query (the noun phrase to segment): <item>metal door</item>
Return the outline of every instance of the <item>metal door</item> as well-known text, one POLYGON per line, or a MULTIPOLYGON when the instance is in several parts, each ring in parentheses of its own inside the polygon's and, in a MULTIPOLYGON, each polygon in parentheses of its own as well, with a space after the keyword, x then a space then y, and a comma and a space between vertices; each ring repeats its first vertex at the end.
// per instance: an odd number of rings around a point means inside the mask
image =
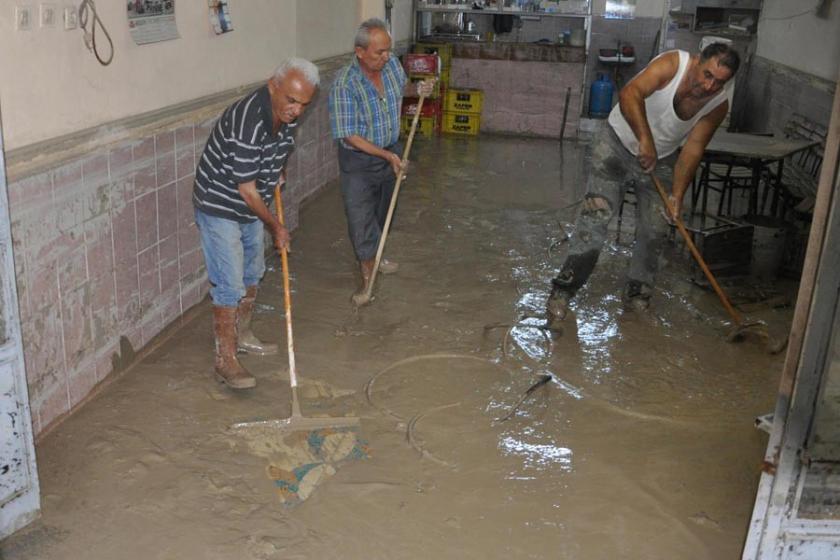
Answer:
POLYGON ((39 510, 39 488, 35 460, 32 429, 22 347, 10 228, 10 220, 2 132, 2 123, 0 123, 0 540, 37 518, 39 510))

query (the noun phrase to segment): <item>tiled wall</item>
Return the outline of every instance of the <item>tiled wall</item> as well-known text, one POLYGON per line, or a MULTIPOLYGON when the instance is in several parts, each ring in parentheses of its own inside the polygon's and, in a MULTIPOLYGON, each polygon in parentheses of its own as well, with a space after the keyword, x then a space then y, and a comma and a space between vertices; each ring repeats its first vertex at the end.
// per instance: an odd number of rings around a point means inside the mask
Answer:
MULTIPOLYGON (((131 360, 132 355, 207 294, 208 283, 191 201, 195 167, 215 118, 191 121, 190 114, 183 114, 178 126, 162 127, 148 134, 111 144, 59 165, 27 172, 26 176, 9 176, 10 211, 24 350, 35 434, 83 400, 98 382, 131 360)), ((327 94, 334 72, 322 74, 322 90, 301 121, 295 154, 289 159, 287 192, 284 199, 289 227, 296 227, 300 203, 338 175, 336 150, 329 134, 327 94)))
POLYGON ((748 67, 744 68, 745 94, 741 96, 736 94, 735 107, 738 126, 743 130, 754 132, 772 132, 778 135, 783 134, 784 127, 793 113, 797 113, 818 124, 827 127, 830 119, 834 94, 837 84, 776 63, 759 56, 753 56, 748 67))
POLYGON ((583 68, 583 63, 559 63, 453 58, 451 73, 451 87, 480 89, 485 92, 481 120, 481 131, 555 138, 560 138, 566 91, 570 88, 570 100, 564 137, 576 138, 580 112, 580 85, 583 68))
POLYGON ((617 95, 618 89, 646 66, 652 57, 654 50, 654 43, 662 22, 661 18, 612 19, 601 17, 593 17, 589 56, 587 63, 587 74, 584 91, 584 101, 583 108, 584 116, 588 115, 589 89, 592 83, 596 78, 598 73, 604 73, 610 76, 616 88, 612 103, 618 102, 617 95), (635 52, 635 62, 631 64, 623 64, 618 67, 600 62, 598 58, 600 49, 617 49, 617 43, 633 45, 635 52), (618 79, 616 84, 616 70, 618 74, 618 79))

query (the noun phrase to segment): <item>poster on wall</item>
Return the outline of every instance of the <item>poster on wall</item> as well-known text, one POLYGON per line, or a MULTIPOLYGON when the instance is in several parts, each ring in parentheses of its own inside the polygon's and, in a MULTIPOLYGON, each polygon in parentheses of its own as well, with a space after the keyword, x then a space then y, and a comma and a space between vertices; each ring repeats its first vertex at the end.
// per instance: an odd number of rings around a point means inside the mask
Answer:
POLYGON ((127 9, 130 32, 135 42, 139 45, 169 40, 179 38, 175 17, 175 0, 127 0, 127 9))
POLYGON ((234 30, 233 28, 230 16, 228 0, 208 0, 210 12, 210 22, 216 34, 223 34, 234 30))

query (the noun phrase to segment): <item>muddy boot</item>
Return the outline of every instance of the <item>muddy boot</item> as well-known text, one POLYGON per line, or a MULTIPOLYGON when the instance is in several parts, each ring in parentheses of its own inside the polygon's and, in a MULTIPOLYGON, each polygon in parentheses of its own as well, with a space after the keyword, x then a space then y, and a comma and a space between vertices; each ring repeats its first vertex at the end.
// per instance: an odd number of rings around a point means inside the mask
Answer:
POLYGON ((399 267, 398 263, 394 262, 388 260, 383 258, 380 262, 379 272, 385 275, 395 274, 398 271, 399 267))
POLYGON ((271 343, 266 343, 259 340, 253 333, 251 329, 251 322, 258 289, 256 285, 247 288, 245 296, 241 299, 237 310, 238 350, 249 353, 259 355, 269 355, 278 353, 278 345, 271 343))
POLYGON ((218 380, 233 389, 245 389, 256 386, 256 380, 239 362, 236 356, 236 325, 237 307, 230 307, 214 306, 215 364, 215 375, 218 380))
POLYGON ((371 260, 360 261, 360 270, 362 283, 360 289, 352 295, 352 300, 355 305, 360 306, 367 304, 370 300, 366 294, 367 289, 372 277, 373 268, 375 263, 374 259, 369 259, 371 260))
POLYGON ((568 313, 569 303, 571 299, 571 294, 567 291, 555 287, 547 301, 546 314, 548 327, 552 329, 557 329, 568 313))
POLYGON ((632 311, 643 312, 648 310, 652 293, 652 287, 645 283, 635 280, 629 280, 625 286, 624 297, 624 304, 627 309, 632 311))

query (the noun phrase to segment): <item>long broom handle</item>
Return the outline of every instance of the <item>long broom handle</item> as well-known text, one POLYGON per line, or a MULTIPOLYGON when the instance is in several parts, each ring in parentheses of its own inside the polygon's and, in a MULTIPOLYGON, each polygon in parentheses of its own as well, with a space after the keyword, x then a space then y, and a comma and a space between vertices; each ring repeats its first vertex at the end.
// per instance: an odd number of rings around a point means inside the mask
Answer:
POLYGON ((676 215, 672 208, 665 190, 658 178, 652 172, 650 175, 667 211, 673 218, 675 224, 682 235, 691 253, 702 270, 715 291, 724 307, 736 324, 740 326, 743 322, 743 318, 732 305, 728 297, 720 286, 695 245, 689 233, 682 222, 681 217, 676 215))
MULTIPOLYGON (((287 249, 283 248, 280 252, 281 257, 283 281, 287 343, 289 366, 290 385, 294 392, 297 387, 297 377, 294 350, 291 305, 291 297, 287 249)), ((285 227, 284 214, 279 181, 275 188, 275 202, 279 223, 285 227)))
MULTIPOLYGON (((399 192, 403 178, 404 173, 400 170, 391 199, 388 212, 379 243, 372 273, 365 293, 366 299, 370 299, 381 260, 384 250, 385 243, 388 235, 399 192)), ((417 106, 417 110, 413 118, 411 128, 401 161, 403 166, 406 162, 411 149, 417 126, 425 98, 425 96, 421 95, 417 106)))

